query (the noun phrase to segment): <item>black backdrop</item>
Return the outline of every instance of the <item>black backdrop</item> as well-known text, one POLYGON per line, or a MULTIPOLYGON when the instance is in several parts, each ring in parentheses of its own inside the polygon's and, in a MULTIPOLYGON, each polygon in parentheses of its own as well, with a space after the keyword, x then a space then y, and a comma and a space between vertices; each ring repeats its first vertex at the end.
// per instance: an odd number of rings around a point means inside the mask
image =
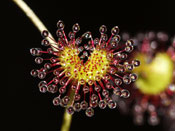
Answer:
MULTIPOLYGON (((54 107, 52 104, 52 99, 55 95, 39 93, 37 86, 38 80, 30 76, 30 70, 38 67, 34 62, 34 58, 29 54, 29 49, 33 47, 41 47, 40 42, 42 38, 39 32, 31 22, 17 6, 13 2, 9 1, 7 9, 7 14, 5 18, 7 24, 8 34, 7 42, 8 44, 8 65, 8 90, 7 94, 9 109, 5 112, 8 116, 8 123, 10 128, 15 129, 19 131, 23 130, 38 131, 59 131, 62 119, 62 116, 64 109, 60 107, 54 107)), ((167 1, 150 2, 145 0, 139 2, 117 1, 113 2, 104 0, 99 2, 95 1, 92 2, 88 1, 77 2, 73 1, 68 1, 52 0, 46 1, 38 0, 26 0, 27 4, 32 8, 41 19, 46 26, 50 30, 52 34, 55 34, 57 21, 61 19, 66 25, 65 30, 67 34, 74 23, 78 22, 81 26, 81 30, 80 34, 88 30, 92 32, 92 35, 99 36, 98 29, 100 25, 105 24, 108 28, 108 32, 114 25, 118 25, 121 31, 127 31, 133 33, 140 31, 154 30, 157 31, 163 30, 171 35, 173 35, 175 27, 174 12, 173 8, 170 6, 174 3, 167 3, 167 1)), ((95 116, 91 118, 87 118, 83 112, 77 113, 74 115, 72 124, 71 131, 94 130, 124 130, 144 131, 150 130, 159 131, 163 130, 162 124, 155 127, 151 127, 146 124, 140 127, 134 125, 131 116, 124 116, 119 113, 117 109, 113 110, 106 109, 101 111, 97 109, 95 112, 95 116)))

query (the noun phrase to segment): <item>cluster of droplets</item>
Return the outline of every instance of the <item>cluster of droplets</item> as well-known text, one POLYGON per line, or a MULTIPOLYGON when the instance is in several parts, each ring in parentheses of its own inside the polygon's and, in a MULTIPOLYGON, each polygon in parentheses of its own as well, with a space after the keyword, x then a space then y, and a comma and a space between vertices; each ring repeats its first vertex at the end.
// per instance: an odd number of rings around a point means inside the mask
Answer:
MULTIPOLYGON (((149 94, 149 95, 139 91, 141 87, 134 86, 138 88, 130 88, 130 91, 132 91, 135 93, 132 93, 132 97, 131 97, 125 101, 119 101, 120 99, 115 97, 112 99, 118 101, 119 109, 125 113, 132 112, 133 116, 134 123, 138 125, 140 125, 144 124, 146 116, 145 114, 148 114, 147 119, 148 123, 153 126, 157 125, 160 123, 160 119, 163 115, 163 117, 168 117, 174 120, 175 120, 175 110, 174 106, 175 86, 175 69, 173 74, 172 81, 169 85, 166 86, 164 91, 154 95, 149 94)), ((133 40, 138 52, 135 52, 136 55, 141 54, 147 55, 146 56, 148 61, 146 62, 150 63, 154 58, 157 53, 161 53, 168 54, 172 61, 172 63, 175 63, 175 40, 174 37, 171 42, 170 40, 168 34, 167 34, 163 32, 155 32, 151 31, 147 33, 139 33, 133 37, 133 40), (171 45, 170 42, 172 43, 171 45)), ((122 42, 124 42, 131 37, 129 33, 123 33, 122 36, 122 42)), ((144 72, 142 74, 144 77, 144 72)), ((175 68, 175 64, 174 65, 174 70, 175 68)), ((165 77, 167 76, 163 76, 161 77, 165 77)))
POLYGON ((34 48, 30 49, 30 53, 34 56, 37 56, 34 61, 38 64, 41 64, 45 62, 44 66, 39 69, 34 69, 30 72, 33 77, 37 77, 41 80, 38 85, 40 92, 44 93, 48 92, 53 93, 58 93, 59 95, 53 99, 53 104, 56 106, 60 105, 67 108, 67 112, 70 114, 84 110, 86 115, 90 117, 94 115, 94 108, 97 107, 104 109, 108 106, 111 110, 112 109, 116 108, 117 104, 116 102, 112 100, 111 95, 114 94, 117 96, 124 98, 128 98, 130 95, 129 91, 123 88, 124 84, 128 85, 137 80, 137 75, 131 72, 134 68, 139 66, 140 62, 136 60, 127 61, 128 56, 133 50, 133 40, 127 40, 124 44, 120 44, 119 28, 116 26, 111 29, 111 35, 108 40, 106 25, 102 25, 99 29, 100 35, 101 33, 100 39, 98 38, 93 39, 91 32, 86 32, 80 37, 75 37, 77 32, 80 30, 80 26, 77 23, 73 25, 72 30, 68 35, 69 39, 65 34, 64 29, 65 25, 60 19, 57 24, 58 30, 55 32, 58 37, 58 41, 54 40, 45 29, 42 33, 43 39, 40 44, 48 48, 44 51, 39 48, 34 48), (93 69, 89 71, 87 68, 93 69), (104 55, 102 57, 97 55, 104 55), (47 80, 43 80, 46 78, 47 76, 47 80))

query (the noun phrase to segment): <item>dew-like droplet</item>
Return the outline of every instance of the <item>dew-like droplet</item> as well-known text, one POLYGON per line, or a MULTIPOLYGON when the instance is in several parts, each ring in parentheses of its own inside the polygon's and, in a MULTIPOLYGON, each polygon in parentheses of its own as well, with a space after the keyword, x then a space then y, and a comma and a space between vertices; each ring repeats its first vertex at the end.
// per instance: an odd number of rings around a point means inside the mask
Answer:
POLYGON ((118 26, 116 26, 112 28, 111 31, 112 36, 113 35, 117 35, 119 33, 119 29, 118 26))
POLYGON ((121 92, 120 88, 118 88, 116 87, 113 91, 113 93, 117 96, 121 96, 121 92))
POLYGON ((129 75, 130 78, 132 82, 136 81, 138 77, 136 73, 133 73, 129 75))
POLYGON ((43 38, 49 37, 48 36, 49 34, 47 30, 43 30, 41 34, 43 38))
POLYGON ((124 77, 123 75, 123 82, 126 84, 130 84, 131 82, 130 76, 129 78, 126 74, 124 77))
POLYGON ((122 84, 122 80, 120 78, 116 78, 115 80, 114 78, 114 81, 116 85, 121 85, 122 84))
POLYGON ((80 94, 76 93, 74 97, 74 99, 75 101, 79 101, 81 97, 80 94))
POLYGON ((100 25, 99 32, 104 34, 105 33, 107 32, 107 27, 104 25, 102 25, 101 27, 100 25))
POLYGON ((122 89, 121 92, 121 97, 126 98, 128 98, 130 96, 130 92, 128 90, 124 89, 122 89))
POLYGON ((82 110, 84 110, 88 108, 88 104, 85 100, 81 102, 80 105, 82 110))
POLYGON ((37 64, 41 64, 43 62, 43 58, 41 57, 37 57, 36 56, 35 61, 37 64))
POLYGON ((99 108, 104 109, 106 108, 106 102, 104 100, 100 100, 99 103, 99 108))
POLYGON ((46 76, 46 72, 39 72, 38 75, 39 80, 40 79, 44 79, 46 76))
POLYGON ((82 36, 86 39, 90 39, 92 37, 91 32, 87 31, 89 32, 84 33, 82 36))
POLYGON ((117 105, 117 103, 112 100, 109 100, 108 105, 109 108, 111 109, 115 109, 117 105))
POLYGON ((75 105, 73 107, 76 112, 79 112, 81 109, 80 103, 78 102, 73 104, 75 105))
POLYGON ((140 61, 138 60, 133 60, 132 63, 134 66, 134 67, 138 67, 140 65, 140 61))
POLYGON ((32 69, 30 73, 33 77, 39 76, 38 75, 38 70, 34 69, 32 69))
POLYGON ((96 92, 100 92, 101 91, 101 87, 98 85, 96 86, 94 87, 96 88, 94 88, 96 92))
POLYGON ((65 26, 62 20, 59 20, 57 23, 57 25, 58 29, 59 29, 63 30, 65 26))
POLYGON ((70 106, 66 109, 67 111, 67 113, 71 115, 74 114, 74 108, 71 106, 70 106))
POLYGON ((125 49, 125 51, 129 53, 133 51, 134 47, 132 46, 126 46, 125 49))
POLYGON ((61 101, 60 97, 55 97, 53 100, 53 105, 58 106, 61 102, 61 101))
POLYGON ((73 32, 77 33, 80 29, 80 27, 78 23, 74 24, 72 28, 73 32))
POLYGON ((94 111, 92 107, 88 107, 85 112, 85 113, 88 117, 92 117, 94 115, 94 111))
POLYGON ((47 91, 47 87, 48 86, 44 85, 39 87, 39 91, 42 93, 46 93, 47 91))

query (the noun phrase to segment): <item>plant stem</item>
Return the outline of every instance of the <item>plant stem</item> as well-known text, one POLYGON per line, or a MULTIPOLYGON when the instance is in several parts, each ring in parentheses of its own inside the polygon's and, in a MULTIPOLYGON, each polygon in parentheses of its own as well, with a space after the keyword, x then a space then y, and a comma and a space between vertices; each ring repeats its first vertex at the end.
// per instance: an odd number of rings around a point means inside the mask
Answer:
MULTIPOLYGON (((49 33, 50 37, 54 40, 53 36, 51 34, 42 22, 29 6, 22 0, 12 0, 26 15, 32 22, 41 33, 43 30, 47 30, 49 33)), ((72 115, 70 115, 66 112, 66 108, 65 111, 63 118, 63 122, 61 127, 61 131, 69 131, 71 123, 72 117, 72 115)), ((47 40, 52 44, 54 42, 50 39, 47 40)))
POLYGON ((62 124, 61 131, 69 131, 71 124, 72 119, 72 115, 68 114, 65 108, 64 117, 63 115, 63 120, 62 124))
MULTIPOLYGON (((47 30, 48 32, 48 30, 39 18, 27 4, 22 0, 12 0, 26 15, 32 22, 41 33, 43 30, 47 30)), ((48 39, 50 43, 52 43, 54 42, 50 39, 48 39)), ((49 33, 50 37, 54 39, 50 32, 49 33)))

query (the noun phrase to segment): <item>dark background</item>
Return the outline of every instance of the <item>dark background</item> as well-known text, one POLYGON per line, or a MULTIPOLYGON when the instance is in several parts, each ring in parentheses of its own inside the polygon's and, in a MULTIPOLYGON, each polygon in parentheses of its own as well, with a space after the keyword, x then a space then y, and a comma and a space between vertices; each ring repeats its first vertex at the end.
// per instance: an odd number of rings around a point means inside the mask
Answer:
MULTIPOLYGON (((7 111, 8 116, 8 124, 10 125, 6 127, 20 131, 24 130, 37 131, 59 131, 62 120, 64 109, 60 107, 54 107, 52 104, 53 95, 49 94, 41 94, 38 90, 37 85, 39 80, 30 76, 31 69, 38 67, 34 62, 34 58, 29 54, 29 49, 33 47, 41 47, 40 42, 42 39, 40 33, 20 9, 11 1, 9 1, 7 9, 6 22, 8 29, 8 52, 10 59, 8 59, 8 90, 7 94, 8 102, 10 106, 7 111)), ((173 3, 165 1, 150 2, 145 0, 139 2, 117 1, 114 2, 110 1, 85 1, 79 2, 71 1, 50 0, 46 1, 42 0, 25 0, 28 4, 40 18, 50 31, 55 37, 56 25, 57 21, 61 19, 66 24, 65 31, 67 34, 71 29, 72 25, 75 23, 79 23, 81 27, 81 34, 89 29, 95 37, 99 37, 98 30, 101 24, 105 24, 108 28, 108 32, 113 26, 118 25, 121 31, 127 31, 133 33, 140 31, 154 30, 159 31, 163 30, 171 35, 173 35, 175 27, 174 12, 172 7, 173 3)), ((117 109, 113 110, 106 109, 102 110, 95 109, 95 116, 91 118, 85 116, 84 112, 76 113, 73 117, 71 131, 79 131, 86 130, 91 131, 96 130, 105 131, 103 130, 142 131, 162 131, 164 128, 162 124, 155 127, 148 126, 148 123, 140 127, 133 124, 131 116, 124 116, 119 113, 117 109)))

